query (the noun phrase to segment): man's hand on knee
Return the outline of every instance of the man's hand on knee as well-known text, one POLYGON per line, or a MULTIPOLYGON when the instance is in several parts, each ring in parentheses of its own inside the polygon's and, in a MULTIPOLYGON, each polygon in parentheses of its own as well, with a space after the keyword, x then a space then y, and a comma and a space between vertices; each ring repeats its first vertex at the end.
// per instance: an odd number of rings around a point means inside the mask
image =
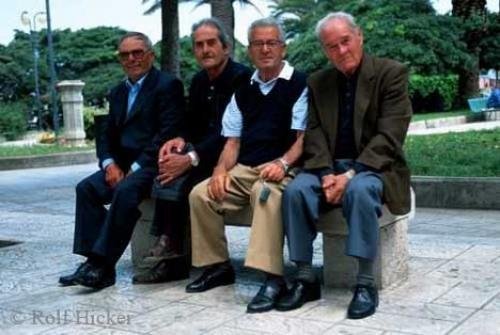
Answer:
POLYGON ((216 170, 214 172, 207 185, 207 192, 209 197, 214 200, 219 201, 223 201, 229 189, 231 179, 227 171, 216 170))
POLYGON ((111 163, 106 167, 105 174, 105 179, 108 185, 113 188, 125 177, 124 173, 117 164, 113 163, 111 163))

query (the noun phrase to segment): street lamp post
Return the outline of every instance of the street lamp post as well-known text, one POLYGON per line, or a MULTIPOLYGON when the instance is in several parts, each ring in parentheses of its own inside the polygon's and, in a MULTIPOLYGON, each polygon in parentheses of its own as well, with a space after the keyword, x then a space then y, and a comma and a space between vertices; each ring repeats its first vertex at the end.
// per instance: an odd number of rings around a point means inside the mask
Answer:
POLYGON ((49 69, 50 77, 50 85, 51 105, 53 121, 53 125, 55 133, 57 134, 59 130, 59 122, 57 102, 56 85, 56 81, 57 81, 55 68, 54 55, 52 35, 51 25, 50 4, 49 0, 45 0, 46 7, 47 29, 48 56, 49 69))
POLYGON ((37 19, 42 23, 42 19, 41 15, 45 15, 45 12, 40 11, 34 14, 30 19, 28 15, 28 11, 23 11, 21 15, 21 22, 25 25, 29 26, 30 34, 30 38, 32 46, 34 64, 34 68, 35 94, 35 106, 37 113, 37 125, 39 130, 43 129, 42 128, 42 106, 40 98, 39 79, 38 65, 39 59, 38 39, 36 27, 37 19))

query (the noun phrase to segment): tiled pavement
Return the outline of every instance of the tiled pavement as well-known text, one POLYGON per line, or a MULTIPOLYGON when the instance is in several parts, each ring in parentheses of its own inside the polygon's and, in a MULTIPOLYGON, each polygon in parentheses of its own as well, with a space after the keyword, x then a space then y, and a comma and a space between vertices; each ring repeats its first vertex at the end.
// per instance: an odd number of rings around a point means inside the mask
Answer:
MULTIPOLYGON (((61 288, 56 285, 58 276, 73 270, 81 259, 71 254, 73 226, 74 186, 78 180, 96 169, 93 164, 66 167, 0 172, 0 240, 17 240, 23 243, 0 249, 0 334, 239 334, 361 334, 365 335, 428 334, 500 334, 500 211, 456 210, 417 208, 416 218, 410 224, 411 275, 408 281, 382 291, 379 309, 375 315, 363 320, 347 320, 344 313, 352 294, 347 290, 324 289, 321 301, 307 304, 299 310, 283 313, 245 314, 246 305, 257 290, 257 278, 252 272, 241 268, 248 232, 245 228, 229 227, 228 232, 233 258, 239 269, 236 284, 198 294, 188 294, 183 291, 187 281, 149 286, 131 284, 132 268, 128 252, 119 263, 117 285, 98 292, 92 292, 80 287, 61 288)), ((316 264, 321 264, 320 239, 318 239, 316 264)))

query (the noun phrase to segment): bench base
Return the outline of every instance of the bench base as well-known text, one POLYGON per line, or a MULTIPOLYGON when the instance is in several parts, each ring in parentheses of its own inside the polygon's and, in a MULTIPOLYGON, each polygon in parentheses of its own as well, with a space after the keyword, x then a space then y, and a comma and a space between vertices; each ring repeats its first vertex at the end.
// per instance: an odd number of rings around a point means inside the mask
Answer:
MULTIPOLYGON (((383 216, 379 219, 380 229, 379 252, 375 262, 376 281, 380 290, 396 283, 408 279, 408 262, 409 258, 407 232, 409 216, 393 216, 384 205, 383 216)), ((323 281, 325 286, 338 287, 351 287, 356 283, 357 263, 355 258, 344 255, 347 232, 347 226, 342 215, 341 209, 335 209, 321 216, 317 229, 323 233, 323 281)), ((135 268, 140 268, 142 260, 155 243, 155 238, 149 234, 154 214, 155 199, 147 199, 141 203, 140 209, 142 214, 135 228, 131 241, 132 255, 132 261, 135 268)), ((248 224, 251 220, 249 211, 247 209, 236 215, 232 215, 226 218, 228 224, 242 226, 241 222, 248 224)))

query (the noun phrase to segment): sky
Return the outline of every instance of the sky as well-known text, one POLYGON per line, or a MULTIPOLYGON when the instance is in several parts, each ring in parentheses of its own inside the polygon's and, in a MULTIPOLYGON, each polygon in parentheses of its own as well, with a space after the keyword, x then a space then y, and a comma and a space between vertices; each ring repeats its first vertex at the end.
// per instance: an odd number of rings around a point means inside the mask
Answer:
MULTIPOLYGON (((50 0, 52 30, 69 28, 75 30, 100 26, 117 26, 127 30, 140 31, 148 35, 155 42, 161 38, 161 24, 159 11, 151 15, 146 16, 142 14, 148 7, 142 4, 142 0, 50 0)), ((1 5, 0 16, 0 44, 7 44, 14 38, 14 30, 22 30, 27 32, 29 28, 21 23, 20 15, 23 11, 27 11, 30 18, 39 11, 45 11, 45 0, 0 0, 1 5)), ((235 34, 237 39, 246 45, 246 29, 253 20, 269 15, 270 11, 265 0, 251 0, 259 8, 260 12, 250 6, 241 7, 238 3, 234 4, 236 15, 236 23, 235 34)), ((210 15, 210 10, 208 4, 193 9, 194 5, 190 3, 182 3, 179 8, 180 24, 180 36, 189 35, 192 23, 210 15)), ((451 10, 451 0, 432 0, 438 13, 445 13, 451 10)), ((499 0, 487 0, 487 5, 490 11, 499 12, 499 0)), ((37 31, 46 24, 37 21, 36 26, 37 31)))

